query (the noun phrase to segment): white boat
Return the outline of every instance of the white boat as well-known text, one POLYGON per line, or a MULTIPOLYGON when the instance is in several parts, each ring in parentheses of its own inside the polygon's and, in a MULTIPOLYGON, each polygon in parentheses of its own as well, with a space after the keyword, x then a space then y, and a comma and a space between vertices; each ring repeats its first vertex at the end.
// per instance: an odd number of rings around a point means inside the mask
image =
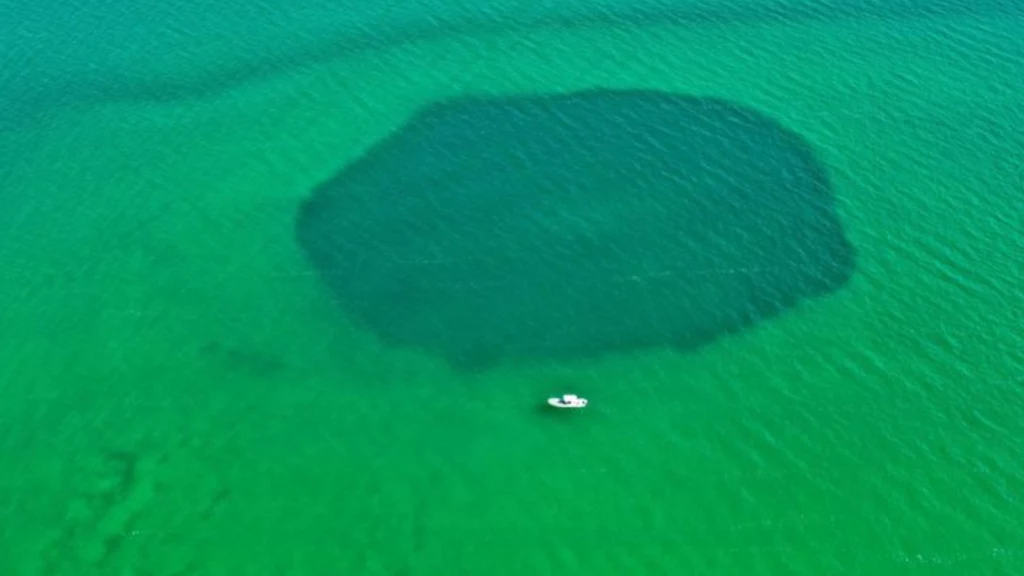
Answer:
POLYGON ((581 408, 586 407, 588 402, 586 398, 581 398, 573 394, 566 394, 560 397, 553 397, 548 399, 548 404, 554 407, 561 408, 581 408))

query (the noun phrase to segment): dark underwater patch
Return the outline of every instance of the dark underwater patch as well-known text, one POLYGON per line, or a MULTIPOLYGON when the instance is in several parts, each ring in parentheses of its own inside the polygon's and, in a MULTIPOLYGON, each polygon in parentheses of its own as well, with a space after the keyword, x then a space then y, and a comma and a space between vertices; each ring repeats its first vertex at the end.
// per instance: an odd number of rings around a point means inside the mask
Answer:
POLYGON ((486 367, 495 362, 580 359, 641 348, 671 346, 687 351, 774 316, 804 300, 836 291, 850 278, 856 260, 837 216, 827 176, 806 142, 796 134, 754 110, 719 100, 645 91, 589 91, 559 96, 456 100, 427 107, 387 139, 313 191, 297 217, 297 239, 345 312, 389 345, 418 348, 439 355, 458 368, 486 367))

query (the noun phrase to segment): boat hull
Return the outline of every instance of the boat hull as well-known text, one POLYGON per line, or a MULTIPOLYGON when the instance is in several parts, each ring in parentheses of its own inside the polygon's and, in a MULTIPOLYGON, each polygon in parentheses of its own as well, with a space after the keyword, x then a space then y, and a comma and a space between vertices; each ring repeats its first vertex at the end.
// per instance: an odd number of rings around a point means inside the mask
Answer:
POLYGON ((559 398, 549 398, 547 402, 551 406, 556 408, 565 409, 578 409, 586 407, 587 403, 587 400, 581 398, 578 402, 570 404, 564 402, 559 398))

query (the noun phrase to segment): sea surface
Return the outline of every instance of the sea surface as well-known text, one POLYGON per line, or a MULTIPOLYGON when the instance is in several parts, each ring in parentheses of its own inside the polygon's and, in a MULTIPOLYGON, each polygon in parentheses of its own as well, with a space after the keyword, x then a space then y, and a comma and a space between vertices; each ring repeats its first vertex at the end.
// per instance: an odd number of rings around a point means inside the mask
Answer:
POLYGON ((231 1, 0 0, 0 574, 13 576, 372 575, 1019 575, 1024 573, 1024 8, 1018 0, 601 0, 231 1), (785 201, 751 194, 760 180, 738 169, 752 165, 774 195, 798 189, 803 174, 770 161, 798 156, 819 175, 812 193, 829 199, 826 225, 791 216, 785 201), (625 148, 664 131, 675 138, 658 171, 637 168, 645 153, 615 169, 613 145, 559 144, 582 123, 625 148), (639 100, 600 100, 601 95, 643 93, 687 107, 658 121, 639 100), (750 139, 749 122, 711 119, 709 101, 779 129, 750 139), (686 211, 724 187, 756 199, 698 213, 686 211), (544 399, 569 391, 590 399, 582 412, 545 410, 544 399), (310 235, 301 216, 322 193, 331 199, 310 235), (712 248, 699 242, 704 225, 735 231, 712 248), (524 108, 540 128, 504 131, 524 108), (567 237, 592 239, 585 251, 560 252, 567 237), (662 194, 681 217, 679 226, 657 207, 662 194), (531 171, 529 154, 563 163, 531 171), (580 94, 598 94, 598 106, 578 108, 580 94), (624 236, 648 243, 620 252, 624 236), (649 132, 629 130, 634 112, 649 132), (639 304, 657 289, 657 309, 639 304))

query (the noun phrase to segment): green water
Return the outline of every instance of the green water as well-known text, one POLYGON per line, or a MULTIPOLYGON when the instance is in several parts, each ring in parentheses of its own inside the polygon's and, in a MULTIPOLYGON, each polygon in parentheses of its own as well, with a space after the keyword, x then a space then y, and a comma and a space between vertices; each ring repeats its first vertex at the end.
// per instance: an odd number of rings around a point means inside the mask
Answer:
MULTIPOLYGON (((0 140, 0 574, 29 575, 835 574, 1020 574, 1024 569, 1024 442, 1024 286, 1024 18, 992 10, 915 18, 809 19, 705 23, 654 18, 479 30, 376 38, 372 50, 319 50, 309 64, 241 65, 258 40, 275 57, 302 43, 330 46, 330 23, 311 10, 308 27, 260 33, 255 19, 218 34, 213 16, 192 37, 180 13, 149 44, 142 32, 97 57, 93 73, 82 66, 104 26, 127 27, 118 8, 94 6, 76 16, 68 10, 41 37, 24 23, 19 40, 55 43, 0 76, 22 92, 0 140), (843 289, 689 354, 659 348, 582 362, 500 366, 480 372, 460 372, 425 352, 386 346, 343 316, 295 241, 294 216, 313 188, 398 128, 422 105, 457 96, 561 93, 595 87, 657 90, 728 99, 766 114, 807 140, 830 174, 843 229, 858 253, 856 272, 843 289), (537 410, 539 400, 569 389, 592 400, 586 411, 559 419, 537 410), (194 95, 197 79, 218 75, 245 79, 194 95), (237 69, 267 70, 255 80, 237 69)), ((163 14, 131 13, 158 28, 163 14)))

